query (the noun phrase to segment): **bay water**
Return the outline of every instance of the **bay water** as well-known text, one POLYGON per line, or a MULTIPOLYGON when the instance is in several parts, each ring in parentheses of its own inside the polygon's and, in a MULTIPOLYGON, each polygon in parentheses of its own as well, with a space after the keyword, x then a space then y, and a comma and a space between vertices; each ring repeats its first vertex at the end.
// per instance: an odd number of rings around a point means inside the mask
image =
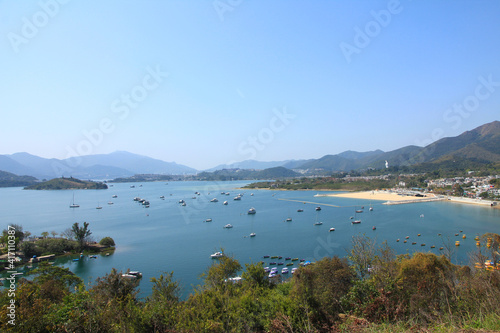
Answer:
POLYGON ((457 264, 469 264, 469 253, 475 250, 474 236, 490 232, 500 233, 500 210, 474 205, 459 204, 445 201, 396 205, 383 205, 381 201, 326 197, 315 197, 316 191, 282 191, 241 189, 249 181, 207 182, 194 181, 178 182, 115 183, 106 190, 83 190, 33 191, 20 188, 0 188, 0 212, 3 229, 12 224, 22 225, 24 230, 40 236, 43 231, 60 233, 76 222, 87 222, 96 242, 107 235, 116 241, 116 251, 109 256, 99 255, 97 259, 84 258, 79 261, 72 261, 77 255, 58 258, 56 264, 70 269, 87 283, 110 272, 111 268, 124 272, 128 269, 141 271, 143 275, 140 285, 140 296, 145 297, 151 293, 150 277, 157 277, 164 272, 174 272, 174 278, 181 283, 183 298, 192 292, 195 286, 203 283, 199 276, 212 264, 211 254, 223 248, 225 253, 233 256, 243 264, 264 261, 266 266, 277 259, 263 259, 263 255, 287 257, 316 261, 326 256, 345 256, 351 245, 352 236, 365 234, 380 244, 385 240, 398 254, 422 251, 441 254, 440 247, 452 248, 452 261, 457 264), (362 222, 353 226, 351 217, 363 206, 363 213, 355 215, 362 222), (144 198, 150 202, 149 208, 134 201, 134 197, 144 198), (74 196, 79 208, 69 208, 74 196), (246 214, 252 206, 258 212, 253 215, 246 214), (233 200, 238 194, 242 194, 241 200, 233 200), (234 226, 229 229, 223 228, 227 223, 234 226), (187 206, 181 206, 179 200, 184 200, 187 206), (454 246, 456 240, 460 241, 460 247, 454 246), (402 242, 409 235, 407 243, 402 242), (210 202, 214 197, 219 201, 210 202))

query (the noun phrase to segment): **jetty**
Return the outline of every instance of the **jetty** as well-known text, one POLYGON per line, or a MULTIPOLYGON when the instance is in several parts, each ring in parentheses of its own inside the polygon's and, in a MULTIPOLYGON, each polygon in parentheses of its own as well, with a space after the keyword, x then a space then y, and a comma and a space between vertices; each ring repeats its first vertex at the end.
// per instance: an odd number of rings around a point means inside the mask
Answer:
POLYGON ((38 257, 35 256, 32 258, 30 260, 31 263, 35 263, 39 262, 46 261, 53 259, 55 259, 55 254, 49 254, 51 255, 47 255, 38 257))
POLYGON ((430 202, 448 200, 444 197, 428 197, 424 198, 420 198, 412 200, 389 201, 388 201, 381 204, 388 205, 393 205, 406 204, 413 203, 430 202))

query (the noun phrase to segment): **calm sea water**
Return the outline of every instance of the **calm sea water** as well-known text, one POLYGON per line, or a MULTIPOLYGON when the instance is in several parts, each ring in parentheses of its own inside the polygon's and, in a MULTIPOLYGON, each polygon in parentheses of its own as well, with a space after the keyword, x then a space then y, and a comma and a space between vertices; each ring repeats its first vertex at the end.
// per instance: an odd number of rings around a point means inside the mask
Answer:
MULTIPOLYGON (((163 272, 174 271, 174 277, 182 284, 184 297, 190 293, 194 286, 202 283, 199 277, 211 264, 210 254, 222 248, 243 264, 261 261, 264 255, 302 258, 313 262, 325 256, 345 256, 353 235, 365 234, 380 243, 386 240, 398 253, 429 251, 439 254, 439 247, 460 240, 461 246, 455 249, 453 261, 460 264, 468 264, 468 255, 475 247, 474 236, 489 232, 500 232, 500 210, 447 202, 434 202, 388 206, 379 201, 372 202, 354 199, 315 197, 316 191, 302 191, 239 190, 249 182, 156 182, 152 183, 127 183, 115 184, 107 190, 45 191, 27 191, 20 188, 0 188, 0 215, 5 228, 10 224, 19 224, 36 236, 46 231, 62 232, 76 222, 89 222, 89 227, 96 240, 109 235, 116 241, 117 249, 111 256, 74 262, 69 258, 58 259, 57 264, 68 267, 87 282, 104 275, 114 268, 119 271, 140 270, 144 277, 140 282, 141 296, 148 296, 151 291, 150 277, 157 277, 163 272), (350 218, 361 205, 365 208, 363 214, 356 214, 363 223, 352 226, 350 218), (150 201, 150 209, 132 200, 139 196, 150 201), (74 197, 80 208, 68 208, 74 197), (252 206, 258 211, 254 216, 246 213, 252 206), (239 193, 244 194, 240 202, 232 199, 239 193), (182 198, 187 204, 184 208, 178 203, 182 198), (222 227, 229 223, 233 225, 231 230, 222 227), (410 236, 407 244, 403 243, 405 236, 410 236), (316 206, 321 206, 322 210, 317 213, 316 206), (320 220, 324 225, 313 225, 320 220), (371 204, 374 209, 370 213, 368 209, 371 204), (290 216, 293 222, 284 222, 290 216), (257 237, 248 237, 254 231, 257 237), (209 202, 216 197, 219 202, 209 202), (210 217, 213 222, 203 222, 210 217), (331 226, 337 230, 329 233, 331 226), (98 204, 104 208, 97 210, 98 204), (220 193, 230 192, 229 196, 220 193), (227 200, 229 205, 222 205, 227 200), (414 240, 418 245, 411 245, 414 240)), ((272 259, 265 259, 266 265, 272 259)))

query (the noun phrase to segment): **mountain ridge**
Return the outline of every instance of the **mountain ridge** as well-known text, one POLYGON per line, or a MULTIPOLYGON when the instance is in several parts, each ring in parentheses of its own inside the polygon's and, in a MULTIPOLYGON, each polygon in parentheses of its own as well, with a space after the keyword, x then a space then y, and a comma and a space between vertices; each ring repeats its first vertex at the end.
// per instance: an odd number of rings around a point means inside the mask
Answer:
MULTIPOLYGON (((300 160, 271 161, 267 162, 252 160, 237 162, 227 165, 223 164, 205 171, 217 171, 225 169, 240 169, 263 170, 272 168, 281 167, 307 174, 316 174, 368 169, 381 169, 394 166, 412 166, 424 164, 429 165, 452 161, 458 159, 469 160, 471 165, 500 162, 500 120, 481 125, 454 137, 448 137, 442 138, 424 147, 410 145, 386 152, 379 149, 365 152, 358 152, 349 150, 336 154, 328 154, 316 159, 300 160)), ((136 174, 180 175, 197 174, 198 170, 173 162, 167 162, 149 157, 122 151, 116 151, 109 154, 100 154, 69 158, 63 160, 42 158, 28 153, 17 153, 9 155, 0 155, 0 169, 18 175, 29 175, 39 178, 70 177, 72 176, 85 179, 109 179, 132 176, 136 174)))

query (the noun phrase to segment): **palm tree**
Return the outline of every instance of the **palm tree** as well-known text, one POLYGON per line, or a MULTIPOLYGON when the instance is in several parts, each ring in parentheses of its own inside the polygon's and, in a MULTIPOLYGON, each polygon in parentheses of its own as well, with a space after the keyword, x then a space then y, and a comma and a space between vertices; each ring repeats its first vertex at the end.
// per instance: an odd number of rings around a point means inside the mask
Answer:
POLYGON ((88 230, 89 223, 85 222, 84 221, 83 227, 79 227, 79 223, 75 222, 72 227, 72 231, 74 235, 76 240, 80 243, 80 249, 83 249, 85 243, 85 239, 89 236, 90 236, 92 231, 88 230))

